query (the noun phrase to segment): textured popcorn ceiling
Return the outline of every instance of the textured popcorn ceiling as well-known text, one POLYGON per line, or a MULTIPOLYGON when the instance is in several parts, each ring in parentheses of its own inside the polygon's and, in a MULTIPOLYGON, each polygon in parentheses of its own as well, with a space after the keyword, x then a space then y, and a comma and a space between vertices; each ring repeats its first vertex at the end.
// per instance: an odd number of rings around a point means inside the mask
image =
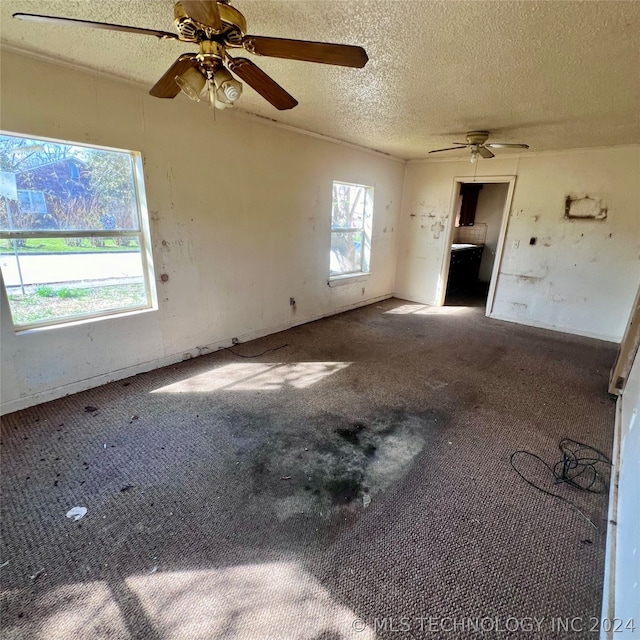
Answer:
MULTIPOLYGON (((297 127, 406 158, 424 158, 429 150, 447 146, 470 129, 489 129, 494 141, 529 143, 534 151, 640 142, 640 2, 475 1, 351 0, 237 0, 232 3, 246 15, 249 33, 363 45, 371 58, 363 70, 254 57, 256 62, 300 101, 298 108, 280 113, 247 87, 236 108, 297 127)), ((144 83, 150 87, 179 54, 196 47, 145 36, 22 22, 10 18, 17 11, 83 18, 173 31, 173 0, 62 0, 2 0, 0 33, 5 46, 33 51, 144 83)))

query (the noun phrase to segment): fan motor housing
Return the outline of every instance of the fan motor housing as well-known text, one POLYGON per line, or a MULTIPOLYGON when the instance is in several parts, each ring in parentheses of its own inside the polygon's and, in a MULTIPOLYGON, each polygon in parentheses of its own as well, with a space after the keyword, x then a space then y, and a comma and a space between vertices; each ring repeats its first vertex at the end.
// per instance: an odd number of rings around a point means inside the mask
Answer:
POLYGON ((489 137, 489 131, 474 131, 466 133, 466 139, 469 144, 474 144, 481 145, 485 143, 489 137))
MULTIPOLYGON (((218 35, 227 44, 231 46, 241 46, 247 28, 246 21, 242 13, 230 5, 225 2, 217 2, 222 24, 222 34, 218 35)), ((206 28, 189 16, 184 9, 181 2, 176 2, 174 9, 174 24, 182 39, 194 42, 199 42, 203 39, 217 39, 214 37, 208 36, 206 28)))

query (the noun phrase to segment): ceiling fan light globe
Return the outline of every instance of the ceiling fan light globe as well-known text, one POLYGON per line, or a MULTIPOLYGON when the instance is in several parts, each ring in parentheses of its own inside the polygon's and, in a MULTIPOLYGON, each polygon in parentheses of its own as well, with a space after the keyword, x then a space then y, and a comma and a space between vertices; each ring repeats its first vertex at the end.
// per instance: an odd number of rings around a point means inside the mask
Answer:
POLYGON ((243 88, 242 83, 235 79, 227 69, 224 68, 217 70, 214 76, 214 82, 216 89, 216 99, 220 102, 232 105, 240 96, 243 88))
POLYGON ((188 96, 192 100, 198 102, 200 101, 200 96, 206 83, 206 80, 202 73, 193 67, 191 67, 182 74, 175 77, 175 81, 178 85, 183 93, 188 96))
POLYGON ((231 80, 224 83, 221 87, 221 89, 229 102, 233 103, 240 97, 243 88, 241 83, 236 80, 231 80))
POLYGON ((473 164, 477 163, 478 161, 479 152, 475 149, 473 149, 471 153, 471 155, 470 162, 473 164))
POLYGON ((219 69, 215 73, 213 77, 216 89, 220 89, 225 83, 234 79, 230 72, 224 67, 219 69))

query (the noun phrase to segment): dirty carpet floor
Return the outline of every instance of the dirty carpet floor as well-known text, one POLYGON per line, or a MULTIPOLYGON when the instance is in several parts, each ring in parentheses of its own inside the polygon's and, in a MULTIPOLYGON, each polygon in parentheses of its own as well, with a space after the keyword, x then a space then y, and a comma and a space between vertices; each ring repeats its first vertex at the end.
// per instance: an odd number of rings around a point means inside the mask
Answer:
MULTIPOLYGON (((607 376, 616 352, 612 344, 486 319, 481 308, 450 305, 437 309, 393 299, 346 313, 219 352, 5 416, 2 421, 2 633, 6 639, 143 639, 325 640, 389 638, 597 638, 589 629, 600 612, 606 520, 606 495, 581 494, 566 485, 551 488, 574 505, 535 491, 510 466, 511 453, 526 448, 550 463, 559 460, 558 440, 565 435, 611 453, 615 403, 607 394, 607 376), (76 505, 88 509, 80 521, 64 517, 76 505), (563 631, 567 617, 581 621, 583 631, 563 631)), ((525 472, 548 487, 543 467, 531 465, 525 472)))

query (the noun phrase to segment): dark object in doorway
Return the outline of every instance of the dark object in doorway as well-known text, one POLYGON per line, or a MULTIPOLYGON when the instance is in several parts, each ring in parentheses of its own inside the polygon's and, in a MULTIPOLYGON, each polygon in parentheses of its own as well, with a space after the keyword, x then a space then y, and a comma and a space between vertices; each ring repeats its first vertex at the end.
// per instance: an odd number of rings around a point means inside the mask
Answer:
POLYGON ((539 461, 550 472, 549 481, 553 480, 553 485, 566 484, 578 490, 593 493, 604 493, 608 491, 608 480, 604 475, 611 467, 611 460, 601 451, 589 445, 565 437, 559 443, 559 448, 562 453, 562 458, 551 467, 540 456, 525 450, 514 451, 509 460, 514 471, 528 484, 545 494, 559 499, 568 504, 579 513, 597 530, 595 524, 579 509, 568 499, 543 487, 526 477, 514 460, 518 456, 539 461))
POLYGON ((475 284, 478 280, 484 245, 476 245, 474 246, 458 249, 452 249, 450 258, 449 273, 447 283, 447 293, 460 287, 469 286, 475 284))

